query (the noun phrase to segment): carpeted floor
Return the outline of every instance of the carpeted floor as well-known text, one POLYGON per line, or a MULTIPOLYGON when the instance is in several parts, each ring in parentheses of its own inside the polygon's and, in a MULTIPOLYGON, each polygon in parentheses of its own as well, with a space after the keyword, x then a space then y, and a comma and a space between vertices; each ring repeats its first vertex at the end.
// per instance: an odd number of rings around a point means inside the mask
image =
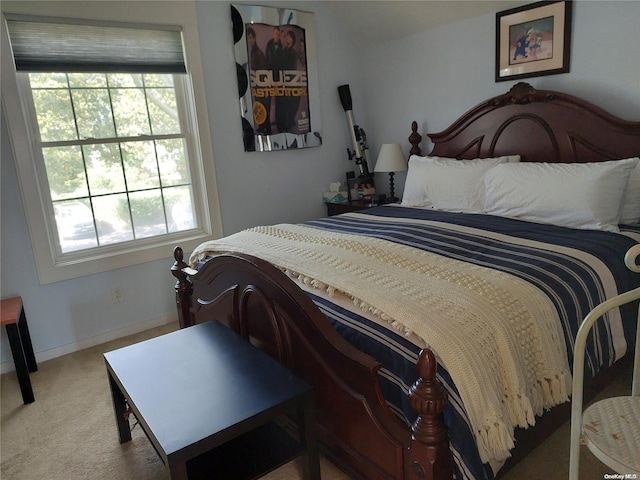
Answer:
MULTIPOLYGON (((164 480, 168 479, 161 461, 139 426, 134 429, 132 442, 119 444, 106 372, 102 353, 174 330, 174 325, 167 325, 45 362, 39 365, 39 371, 30 375, 36 400, 33 404, 23 405, 14 371, 1 377, 0 453, 1 457, 0 478, 4 480, 164 480)), ((569 425, 567 424, 502 478, 506 480, 558 480, 567 478, 569 425)), ((581 478, 587 480, 601 480, 605 473, 611 473, 587 452, 583 449, 581 478)), ((271 480, 301 479, 301 470, 294 460, 263 478, 271 480)), ((321 459, 322 479, 327 480, 341 480, 349 478, 327 460, 321 459)), ((602 394, 624 394, 630 387, 630 376, 625 374, 617 380, 602 394)))

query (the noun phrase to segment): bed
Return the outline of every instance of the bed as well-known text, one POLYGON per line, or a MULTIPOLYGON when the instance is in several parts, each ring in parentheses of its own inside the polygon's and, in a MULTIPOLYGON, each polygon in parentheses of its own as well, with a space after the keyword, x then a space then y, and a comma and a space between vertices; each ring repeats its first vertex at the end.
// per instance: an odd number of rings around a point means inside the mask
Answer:
MULTIPOLYGON (((640 213, 639 183, 640 123, 622 120, 585 101, 563 93, 539 90, 520 82, 508 92, 477 105, 442 132, 428 135, 435 145, 427 157, 422 155, 416 121, 412 124, 410 164, 402 204, 387 205, 296 225, 260 226, 202 246, 187 260, 181 248, 174 249, 177 309, 181 328, 214 319, 229 326, 314 385, 317 395, 319 436, 327 456, 356 479, 490 479, 498 476, 568 418, 573 338, 581 320, 600 301, 640 285, 640 276, 624 268, 624 253, 640 240, 638 226, 618 224, 640 213), (553 195, 518 204, 517 195, 535 195, 552 183, 571 184, 575 181, 587 189, 574 194, 573 187, 561 188, 566 208, 556 208, 553 195), (582 194, 601 187, 602 198, 582 217, 582 194), (459 184, 438 189, 454 172, 456 180, 482 179, 482 191, 459 184), (484 195, 478 211, 456 202, 479 202, 477 195, 484 195), (549 203, 553 222, 547 222, 549 203), (473 169, 483 164, 481 176, 473 169)), ((634 343, 634 304, 614 313, 593 336, 589 348, 587 371, 597 385, 623 364, 634 343)))

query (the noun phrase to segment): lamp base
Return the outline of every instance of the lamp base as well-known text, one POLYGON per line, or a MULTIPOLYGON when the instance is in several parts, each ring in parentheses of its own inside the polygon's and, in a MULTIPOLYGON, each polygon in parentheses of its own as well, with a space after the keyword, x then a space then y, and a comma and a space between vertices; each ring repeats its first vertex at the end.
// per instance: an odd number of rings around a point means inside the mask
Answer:
POLYGON ((388 201, 388 203, 394 203, 398 201, 398 197, 395 197, 394 190, 394 172, 389 172, 390 191, 390 195, 388 201))

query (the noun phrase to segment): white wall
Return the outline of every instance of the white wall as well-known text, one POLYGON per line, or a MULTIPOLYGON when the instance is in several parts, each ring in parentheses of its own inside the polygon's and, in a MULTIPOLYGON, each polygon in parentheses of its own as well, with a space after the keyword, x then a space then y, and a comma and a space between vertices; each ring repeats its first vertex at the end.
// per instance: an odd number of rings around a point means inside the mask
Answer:
MULTIPOLYGON (((296 152, 243 153, 237 101, 229 2, 198 2, 197 10, 214 154, 225 234, 258 224, 305 221, 325 214, 320 195, 330 181, 341 180, 345 171, 354 168, 345 158, 345 147, 350 146, 345 117, 336 92, 338 84, 350 83, 357 122, 366 129, 374 158, 381 143, 401 142, 407 151, 411 120, 418 120, 422 131, 440 131, 468 109, 486 98, 506 92, 515 82, 494 83, 494 15, 487 15, 354 52, 348 32, 339 28, 345 20, 333 16, 332 2, 276 2, 280 5, 310 11, 316 14, 323 146, 296 152)), ((1 297, 19 294, 25 299, 34 346, 40 360, 174 318, 173 279, 169 274, 171 251, 165 260, 43 286, 39 286, 6 129, 2 118, 2 154, 1 297), (109 291, 115 283, 125 287, 125 303, 112 305, 109 291)), ((575 1, 571 73, 528 79, 535 87, 571 92, 629 120, 640 120, 640 56, 636 53, 637 21, 640 16, 640 2, 575 1)), ((4 330, 1 357, 4 367, 12 367, 4 330)), ((95 8, 95 2, 74 2, 77 8, 95 8)), ((403 174, 396 176, 396 192, 402 192, 403 174)), ((108 3, 113 11, 123 12, 116 2, 108 3)), ((145 8, 149 2, 135 2, 145 8)), ((275 2, 257 2, 268 6, 275 2)))
MULTIPOLYGON (((507 92, 517 81, 494 82, 495 14, 489 14, 427 31, 384 44, 373 46, 361 56, 365 78, 365 96, 371 103, 371 112, 369 137, 380 143, 400 141, 406 146, 412 120, 417 120, 420 133, 441 131, 473 106, 493 96, 507 92)), ((640 1, 598 1, 578 0, 574 5, 570 73, 524 79, 536 88, 566 92, 585 99, 627 120, 640 121, 640 56, 636 51, 640 13, 640 1)), ((397 191, 401 192, 405 174, 397 174, 396 179, 397 191)), ((430 148, 423 139, 423 153, 427 154, 430 148)))

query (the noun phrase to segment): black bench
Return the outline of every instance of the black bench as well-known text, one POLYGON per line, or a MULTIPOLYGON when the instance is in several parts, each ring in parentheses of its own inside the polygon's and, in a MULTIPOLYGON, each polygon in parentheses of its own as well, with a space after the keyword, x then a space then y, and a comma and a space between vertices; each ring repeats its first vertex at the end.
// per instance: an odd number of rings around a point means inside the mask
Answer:
POLYGON ((128 411, 133 413, 164 463, 171 479, 219 478, 240 479, 256 478, 269 472, 298 456, 302 456, 304 479, 320 480, 316 426, 314 394, 312 387, 228 328, 217 322, 211 321, 171 333, 104 354, 112 393, 117 424, 121 443, 131 440, 128 411))

